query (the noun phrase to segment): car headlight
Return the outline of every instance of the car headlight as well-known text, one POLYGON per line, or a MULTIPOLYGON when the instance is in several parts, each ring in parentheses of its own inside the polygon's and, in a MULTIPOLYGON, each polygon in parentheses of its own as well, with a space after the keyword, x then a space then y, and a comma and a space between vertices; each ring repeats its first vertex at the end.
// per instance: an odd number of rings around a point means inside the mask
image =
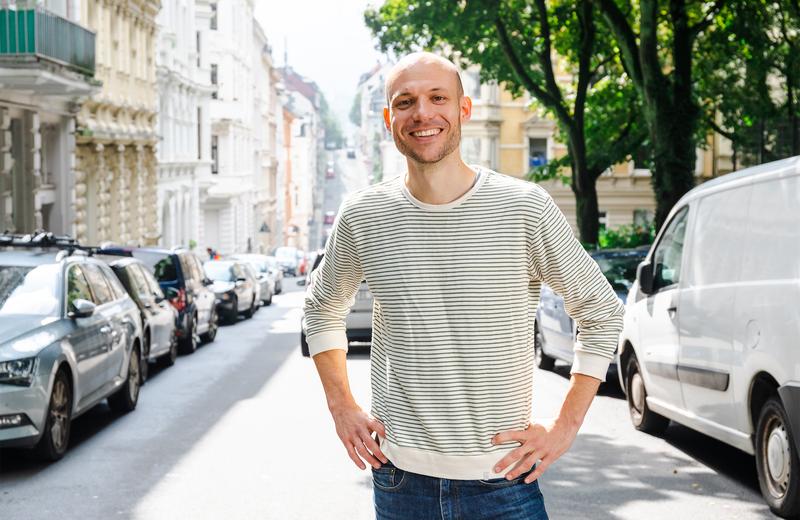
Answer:
POLYGON ((32 357, 30 358, 0 362, 0 384, 9 384, 23 386, 29 386, 31 385, 38 362, 38 358, 32 357))

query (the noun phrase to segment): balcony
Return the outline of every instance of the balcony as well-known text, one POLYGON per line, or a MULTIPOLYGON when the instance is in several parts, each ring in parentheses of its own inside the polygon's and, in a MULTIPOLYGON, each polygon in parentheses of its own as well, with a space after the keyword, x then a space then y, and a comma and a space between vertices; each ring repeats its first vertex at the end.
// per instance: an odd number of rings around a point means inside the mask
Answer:
POLYGON ((1 8, 0 13, 0 86, 7 89, 26 90, 43 95, 87 95, 99 84, 92 79, 95 73, 95 33, 67 19, 42 9, 19 9, 1 8))

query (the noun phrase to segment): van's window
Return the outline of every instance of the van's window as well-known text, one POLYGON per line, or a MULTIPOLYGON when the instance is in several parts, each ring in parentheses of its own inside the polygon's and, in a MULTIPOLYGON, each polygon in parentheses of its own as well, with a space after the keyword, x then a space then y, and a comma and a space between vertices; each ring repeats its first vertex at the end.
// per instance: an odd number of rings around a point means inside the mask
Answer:
POLYGON ((738 279, 740 267, 743 235, 747 227, 747 208, 751 190, 747 187, 722 191, 706 197, 699 201, 692 231, 691 248, 687 264, 687 281, 694 286, 704 286, 715 284, 734 282, 738 279))
POLYGON ((792 176, 753 184, 748 220, 748 228, 744 250, 743 275, 747 280, 796 280, 800 278, 800 177, 792 176))
POLYGON ((688 211, 688 207, 685 207, 671 220, 654 253, 653 262, 655 269, 654 288, 658 289, 678 283, 680 279, 681 265, 688 211))

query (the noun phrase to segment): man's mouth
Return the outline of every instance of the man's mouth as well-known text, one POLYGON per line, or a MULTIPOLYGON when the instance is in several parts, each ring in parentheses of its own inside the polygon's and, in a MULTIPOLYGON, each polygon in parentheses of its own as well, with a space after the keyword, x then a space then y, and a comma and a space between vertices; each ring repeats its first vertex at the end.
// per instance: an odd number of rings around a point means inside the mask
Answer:
POLYGON ((426 137, 433 136, 439 134, 442 130, 438 128, 434 128, 436 129, 431 129, 421 130, 413 132, 411 132, 411 135, 417 137, 426 137))

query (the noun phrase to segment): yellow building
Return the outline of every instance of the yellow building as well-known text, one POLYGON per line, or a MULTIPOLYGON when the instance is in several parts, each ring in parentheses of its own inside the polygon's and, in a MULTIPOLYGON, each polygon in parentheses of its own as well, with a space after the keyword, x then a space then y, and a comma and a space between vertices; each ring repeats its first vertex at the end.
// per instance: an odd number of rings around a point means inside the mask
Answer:
MULTIPOLYGON (((498 167, 500 172, 518 177, 524 177, 532 167, 545 161, 560 157, 567 153, 567 146, 554 138, 556 126, 553 120, 539 117, 537 111, 531 108, 531 99, 527 96, 514 100, 508 91, 501 88, 500 99, 500 159, 498 167)), ((613 227, 626 224, 642 224, 653 219, 655 211, 655 203, 649 170, 636 164, 635 158, 626 162, 616 165, 601 176, 597 182, 598 202, 601 226, 613 227)), ((696 183, 732 171, 732 151, 728 141, 715 134, 709 138, 707 149, 697 149, 696 183)), ((551 194, 574 228, 577 229, 575 199, 570 187, 558 181, 548 181, 540 184, 551 194)))
POLYGON ((157 93, 155 61, 156 39, 156 17, 161 5, 160 0, 86 0, 80 4, 81 18, 90 29, 96 32, 96 78, 103 82, 102 91, 83 103, 77 117, 75 183, 75 229, 78 240, 94 244, 108 241, 120 244, 154 245, 158 242, 156 160, 155 149, 158 138, 156 127, 157 93))

